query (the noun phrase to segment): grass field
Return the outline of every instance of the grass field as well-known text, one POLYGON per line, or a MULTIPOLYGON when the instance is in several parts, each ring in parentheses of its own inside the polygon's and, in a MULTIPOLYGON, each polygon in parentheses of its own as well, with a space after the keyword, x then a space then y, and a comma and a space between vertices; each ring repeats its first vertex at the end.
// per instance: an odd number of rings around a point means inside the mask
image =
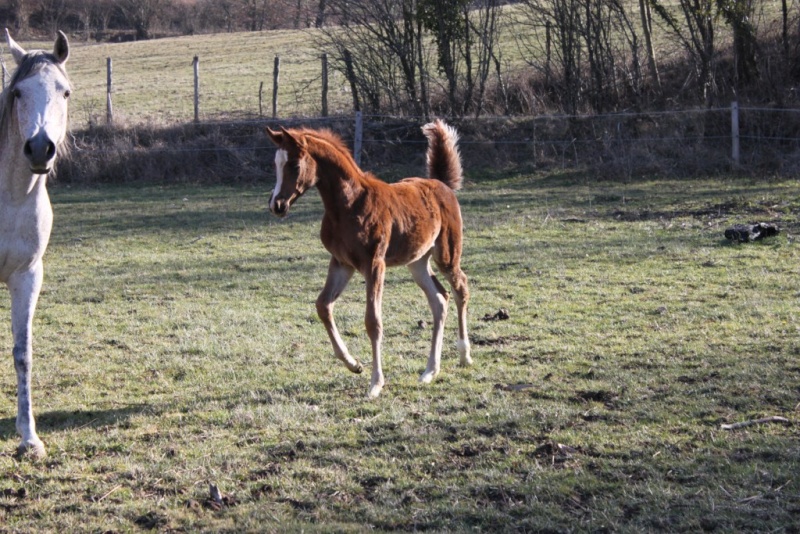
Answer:
MULTIPOLYGON (((15 379, 10 354, 0 380, 0 532, 238 531, 700 531, 796 531, 800 516, 800 434, 796 424, 800 394, 798 319, 798 181, 708 180, 586 183, 579 175, 551 175, 475 176, 461 195, 466 231, 464 267, 471 280, 472 369, 458 368, 452 304, 441 377, 428 387, 417 384, 429 347, 429 313, 423 296, 404 269, 389 272, 384 308, 386 386, 380 399, 367 401, 368 373, 353 376, 335 359, 313 305, 325 275, 327 256, 318 239, 321 205, 315 193, 300 201, 290 219, 278 221, 266 212, 268 187, 155 187, 51 188, 57 225, 46 258, 45 286, 35 322, 34 399, 39 431, 50 455, 42 462, 14 458, 15 379), (767 241, 733 246, 722 238, 727 224, 755 220, 777 221, 785 231, 767 241), (793 420, 724 431, 720 425, 775 415, 793 420), (219 502, 210 498, 211 483, 221 490, 219 502)), ((369 344, 363 328, 363 282, 355 278, 336 310, 340 328, 354 355, 369 366, 369 344)), ((0 335, 8 354, 12 345, 7 328, 0 335)))
MULTIPOLYGON (((263 112, 266 117, 272 116, 273 63, 276 55, 281 57, 281 68, 278 110, 279 117, 299 115, 319 115, 321 108, 321 66, 320 53, 313 45, 314 33, 310 31, 268 31, 179 37, 127 43, 85 43, 73 38, 67 69, 75 89, 71 98, 71 119, 73 127, 84 128, 90 123, 106 124, 107 58, 112 58, 113 84, 112 98, 115 123, 127 125, 150 122, 165 124, 192 120, 194 116, 194 92, 193 57, 199 57, 200 97, 200 119, 251 116, 259 116, 259 86, 263 82, 263 112)), ((331 72, 329 82, 329 108, 331 113, 351 113, 352 97, 346 92, 344 80, 337 72, 331 72)), ((20 42, 25 48, 52 49, 53 42, 20 42)), ((4 53, 10 69, 14 62, 4 53)))

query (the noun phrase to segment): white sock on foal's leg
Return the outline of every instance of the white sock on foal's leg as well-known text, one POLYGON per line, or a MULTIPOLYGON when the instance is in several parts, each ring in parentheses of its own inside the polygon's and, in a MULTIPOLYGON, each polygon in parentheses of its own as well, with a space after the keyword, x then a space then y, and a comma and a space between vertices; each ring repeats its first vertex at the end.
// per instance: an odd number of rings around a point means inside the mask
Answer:
POLYGON ((468 366, 472 365, 472 359, 470 354, 471 348, 470 344, 468 339, 459 339, 457 342, 457 346, 460 356, 460 364, 463 366, 468 366))

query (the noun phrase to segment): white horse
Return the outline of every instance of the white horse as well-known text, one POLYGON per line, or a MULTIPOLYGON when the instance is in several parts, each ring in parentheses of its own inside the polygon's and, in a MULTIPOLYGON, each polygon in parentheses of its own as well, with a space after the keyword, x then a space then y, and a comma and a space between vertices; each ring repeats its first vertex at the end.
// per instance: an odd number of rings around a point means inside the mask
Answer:
POLYGON ((67 131, 68 103, 71 87, 64 65, 69 55, 69 44, 65 35, 59 31, 52 53, 37 51, 25 52, 5 30, 8 47, 17 65, 8 87, 0 96, 0 281, 7 284, 11 298, 13 355, 17 376, 17 394, 18 408, 16 428, 22 439, 18 452, 39 457, 46 456, 44 445, 36 433, 31 400, 32 338, 32 321, 43 278, 42 258, 48 243, 52 225, 52 210, 46 188, 46 177, 53 169, 59 149, 63 146, 67 131))

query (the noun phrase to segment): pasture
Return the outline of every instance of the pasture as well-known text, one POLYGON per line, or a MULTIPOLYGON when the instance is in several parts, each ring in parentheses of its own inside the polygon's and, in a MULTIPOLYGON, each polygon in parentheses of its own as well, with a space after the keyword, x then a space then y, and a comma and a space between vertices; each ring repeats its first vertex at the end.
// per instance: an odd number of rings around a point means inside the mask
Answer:
MULTIPOLYGON (((267 207, 272 178, 252 188, 127 186, 89 188, 51 187, 56 222, 45 262, 45 282, 35 321, 33 392, 39 433, 50 453, 43 461, 15 458, 15 382, 7 328, 0 331, 7 356, 0 382, 0 530, 9 532, 292 531, 794 531, 800 517, 800 437, 796 423, 800 398, 797 217, 800 193, 797 181, 726 179, 586 183, 579 174, 477 176, 467 171, 467 186, 459 194, 465 221, 464 267, 472 289, 470 321, 474 367, 457 367, 454 304, 450 304, 441 374, 430 386, 417 384, 429 350, 429 305, 405 269, 389 270, 384 301, 384 366, 387 382, 380 399, 366 400, 370 374, 352 375, 335 358, 313 304, 325 278, 328 257, 318 239, 322 204, 314 191, 305 196, 285 221, 270 216, 267 207), (775 239, 735 246, 723 240, 726 225, 755 220, 777 221, 784 231, 775 239), (776 415, 793 420, 724 431, 719 425, 776 415)), ((363 326, 364 284, 356 276, 337 306, 337 320, 354 356, 369 367, 369 343, 363 326)), ((7 318, 8 297, 0 303, 7 318)))

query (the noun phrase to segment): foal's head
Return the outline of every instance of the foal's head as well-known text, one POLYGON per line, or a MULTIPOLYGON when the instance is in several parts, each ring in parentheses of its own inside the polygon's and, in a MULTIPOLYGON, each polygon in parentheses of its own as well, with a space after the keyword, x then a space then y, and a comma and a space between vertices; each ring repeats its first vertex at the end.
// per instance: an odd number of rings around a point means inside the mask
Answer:
POLYGON ((17 133, 23 144, 23 152, 29 163, 31 171, 36 174, 48 174, 54 165, 58 148, 66 138, 68 119, 68 100, 72 87, 63 67, 69 56, 69 45, 65 34, 59 31, 52 54, 39 51, 27 52, 14 41, 6 29, 6 37, 9 49, 18 66, 0 104, 0 130, 3 137, 14 134, 10 129, 14 127, 12 117, 16 118, 17 133))
POLYGON ((276 174, 276 185, 270 200, 270 210, 276 215, 282 217, 287 214, 291 205, 309 189, 315 186, 317 182, 317 165, 315 160, 309 155, 306 136, 299 132, 291 132, 283 128, 278 133, 268 128, 266 132, 278 148, 275 158, 276 174))

